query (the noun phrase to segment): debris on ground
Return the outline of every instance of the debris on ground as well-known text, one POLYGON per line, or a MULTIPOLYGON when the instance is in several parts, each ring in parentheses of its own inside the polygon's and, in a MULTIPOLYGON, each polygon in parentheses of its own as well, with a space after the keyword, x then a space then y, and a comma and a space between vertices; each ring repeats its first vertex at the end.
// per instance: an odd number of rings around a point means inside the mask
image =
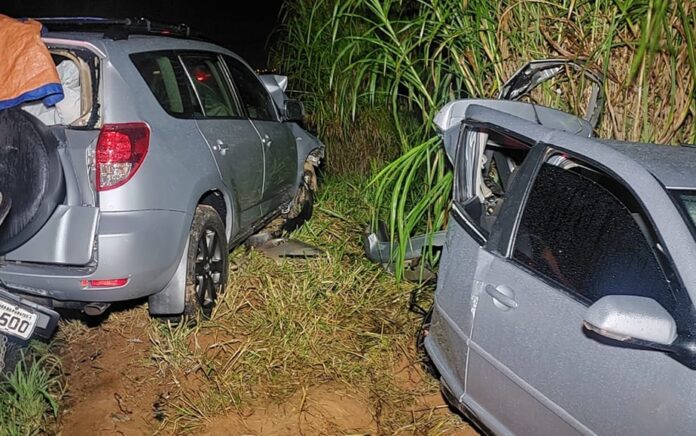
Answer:
POLYGON ((289 258, 298 259, 303 259, 321 256, 325 254, 324 251, 306 243, 296 239, 274 238, 255 248, 268 257, 277 261, 281 262, 289 258))

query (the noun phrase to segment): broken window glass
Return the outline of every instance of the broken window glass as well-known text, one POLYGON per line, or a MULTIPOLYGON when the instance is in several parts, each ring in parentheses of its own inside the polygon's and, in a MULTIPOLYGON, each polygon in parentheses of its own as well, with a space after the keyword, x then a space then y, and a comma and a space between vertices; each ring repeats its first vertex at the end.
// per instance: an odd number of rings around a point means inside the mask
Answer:
MULTIPOLYGON (((646 238, 647 233, 638 213, 629 209, 610 189, 616 182, 582 167, 567 169, 545 163, 537 176, 522 216, 514 247, 513 259, 558 285, 572 292, 576 297, 589 304, 606 295, 633 295, 654 298, 668 309, 674 306, 674 299, 668 282, 651 246, 646 238)), ((633 208, 636 201, 627 201, 633 208)))

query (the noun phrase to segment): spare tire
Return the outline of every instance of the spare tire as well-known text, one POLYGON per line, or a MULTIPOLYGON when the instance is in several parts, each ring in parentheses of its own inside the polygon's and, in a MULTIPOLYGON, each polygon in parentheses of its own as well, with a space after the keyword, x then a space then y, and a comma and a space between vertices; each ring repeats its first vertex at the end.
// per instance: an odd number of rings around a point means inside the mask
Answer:
POLYGON ((63 170, 58 151, 58 142, 47 126, 35 117, 18 108, 0 111, 0 192, 11 200, 12 205, 8 215, 0 227, 0 256, 21 246, 37 233, 50 217, 58 205, 62 203, 65 197, 65 184, 63 170))

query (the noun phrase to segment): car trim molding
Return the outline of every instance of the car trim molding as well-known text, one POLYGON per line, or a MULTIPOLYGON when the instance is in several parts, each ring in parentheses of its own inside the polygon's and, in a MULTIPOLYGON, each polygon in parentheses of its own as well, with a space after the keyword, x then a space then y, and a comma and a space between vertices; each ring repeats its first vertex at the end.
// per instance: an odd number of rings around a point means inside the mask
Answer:
POLYGON ((56 38, 47 37, 42 39, 46 45, 53 45, 73 47, 80 47, 85 48, 91 51, 97 55, 102 60, 106 58, 106 54, 100 49, 94 45, 88 42, 76 40, 56 38))
POLYGON ((459 208, 456 202, 453 205, 452 209, 454 212, 453 217, 462 227, 479 245, 483 246, 486 242, 486 238, 477 228, 471 221, 469 217, 463 212, 459 208))

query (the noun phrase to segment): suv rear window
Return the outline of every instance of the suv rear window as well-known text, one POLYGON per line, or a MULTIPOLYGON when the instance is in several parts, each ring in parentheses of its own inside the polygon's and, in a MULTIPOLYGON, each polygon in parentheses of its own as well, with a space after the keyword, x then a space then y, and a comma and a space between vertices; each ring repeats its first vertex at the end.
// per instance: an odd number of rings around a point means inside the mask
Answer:
POLYGON ((171 115, 179 117, 194 117, 202 115, 202 112, 186 74, 177 56, 171 53, 152 52, 134 54, 130 56, 133 62, 162 108, 171 115))

